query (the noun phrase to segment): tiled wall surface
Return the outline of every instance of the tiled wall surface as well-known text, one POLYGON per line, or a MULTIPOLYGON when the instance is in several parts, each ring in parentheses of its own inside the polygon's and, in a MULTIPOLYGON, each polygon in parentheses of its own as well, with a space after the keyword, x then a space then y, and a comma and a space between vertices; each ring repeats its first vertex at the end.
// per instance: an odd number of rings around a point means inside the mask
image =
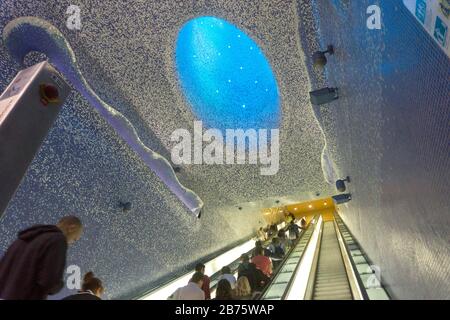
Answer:
POLYGON ((338 172, 343 177, 349 175, 352 179, 348 189, 353 195, 353 200, 340 208, 342 217, 375 264, 380 267, 382 280, 393 297, 401 299, 450 299, 450 199, 449 195, 450 167, 449 149, 450 133, 450 60, 405 8, 401 0, 377 1, 338 1, 316 0, 320 23, 321 47, 334 43, 337 53, 330 58, 326 70, 315 77, 317 87, 325 85, 340 87, 341 97, 337 102, 316 109, 326 136, 327 142, 338 172), (367 8, 374 3, 381 8, 382 20, 382 30, 369 30, 366 26, 367 8))

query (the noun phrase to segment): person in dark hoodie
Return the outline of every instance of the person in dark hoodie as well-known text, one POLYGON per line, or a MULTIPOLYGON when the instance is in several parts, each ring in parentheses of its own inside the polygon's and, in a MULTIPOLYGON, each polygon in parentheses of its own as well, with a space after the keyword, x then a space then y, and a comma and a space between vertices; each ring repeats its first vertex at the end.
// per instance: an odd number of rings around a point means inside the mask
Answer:
POLYGON ((86 273, 83 279, 83 283, 80 291, 76 294, 71 295, 64 298, 61 300, 102 300, 101 297, 104 292, 104 288, 101 280, 95 277, 93 272, 89 271, 91 272, 86 273))
POLYGON ((240 258, 241 262, 238 267, 238 278, 243 277, 247 277, 251 288, 253 292, 262 291, 263 287, 270 279, 264 275, 256 266, 255 264, 251 263, 248 254, 242 254, 240 258))
POLYGON ((82 232, 82 223, 76 216, 66 216, 61 219, 57 225, 37 225, 22 231, 18 235, 18 239, 14 241, 0 261, 0 299, 11 300, 35 300, 46 299, 48 295, 55 294, 61 290, 63 286, 63 277, 66 260, 67 246, 79 240, 82 232))

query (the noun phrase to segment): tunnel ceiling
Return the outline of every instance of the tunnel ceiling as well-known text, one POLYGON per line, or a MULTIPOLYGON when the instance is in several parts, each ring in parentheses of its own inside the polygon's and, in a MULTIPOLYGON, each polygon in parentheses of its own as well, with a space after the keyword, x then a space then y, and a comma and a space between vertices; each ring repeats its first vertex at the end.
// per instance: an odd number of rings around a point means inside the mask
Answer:
MULTIPOLYGON (((173 144, 170 140, 171 132, 183 127, 193 132, 193 120, 199 120, 181 89, 175 63, 175 48, 180 30, 190 19, 208 14, 221 18, 233 24, 254 40, 268 59, 279 85, 281 115, 280 128, 280 170, 275 176, 260 176, 258 166, 252 165, 213 166, 209 165, 183 165, 180 180, 202 198, 208 207, 226 206, 253 201, 258 201, 271 197, 296 196, 308 192, 329 195, 331 191, 323 176, 321 165, 321 153, 324 146, 324 139, 309 102, 308 95, 310 86, 304 61, 305 57, 300 47, 295 2, 275 3, 268 1, 236 1, 199 3, 195 5, 168 1, 140 2, 125 5, 120 2, 112 4, 94 1, 84 1, 80 3, 82 24, 81 30, 68 30, 62 17, 68 16, 61 12, 67 7, 62 3, 53 11, 45 13, 45 0, 41 5, 33 3, 34 9, 26 9, 22 11, 48 20, 60 29, 73 48, 82 72, 98 95, 129 117, 137 119, 133 122, 140 132, 150 132, 146 142, 168 158, 173 144)), ((20 9, 20 3, 14 6, 20 9)))
MULTIPOLYGON (((185 1, 160 0, 156 1, 79 1, 81 24, 81 30, 69 30, 66 25, 68 6, 74 3, 67 1, 19 1, 2 1, 0 15, 0 29, 15 17, 34 16, 50 22, 62 32, 72 47, 82 73, 98 96, 127 117, 133 124, 145 144, 169 159, 173 143, 170 139, 173 130, 183 128, 193 132, 194 120, 200 120, 182 90, 176 67, 176 44, 181 27, 196 17, 211 16, 227 21, 256 43, 270 66, 277 83, 280 137, 280 168, 275 176, 261 176, 259 165, 182 165, 178 177, 183 184, 198 194, 206 205, 201 219, 211 224, 202 236, 209 237, 206 241, 198 238, 167 241, 165 249, 185 246, 185 252, 195 252, 192 258, 242 238, 246 234, 238 231, 246 224, 236 225, 236 219, 249 219, 248 230, 259 223, 254 218, 260 208, 289 204, 317 197, 327 197, 333 193, 333 187, 326 182, 322 169, 322 154, 325 143, 323 134, 310 104, 308 93, 311 89, 300 41, 297 1, 252 0, 202 1, 189 2, 185 1), (218 229, 231 230, 222 241, 213 232, 218 229), (238 211, 237 206, 243 206, 243 212, 238 211)), ((37 194, 25 196, 25 190, 18 194, 10 210, 10 215, 2 227, 15 232, 29 221, 51 221, 50 215, 31 215, 28 220, 10 216, 22 205, 20 199, 33 199, 32 210, 57 212, 63 207, 73 207, 87 217, 95 212, 96 232, 101 232, 97 225, 101 225, 115 236, 102 234, 102 243, 109 247, 115 241, 126 242, 142 255, 142 264, 150 269, 149 256, 157 250, 146 242, 157 237, 150 229, 170 230, 172 217, 175 224, 189 225, 193 222, 177 217, 182 210, 177 201, 155 177, 120 140, 106 123, 86 114, 87 102, 75 93, 65 108, 75 119, 64 118, 68 113, 61 112, 59 123, 46 147, 25 180, 26 187, 44 186, 50 190, 61 190, 45 184, 40 177, 48 173, 60 184, 69 183, 80 195, 60 199, 64 204, 55 205, 56 194, 41 199, 37 194), (107 218, 115 200, 104 198, 109 194, 118 197, 124 193, 141 197, 133 208, 142 211, 143 217, 125 216, 120 220, 107 218), (76 160, 86 152, 100 159, 78 159, 88 171, 67 177, 69 162, 76 160), (69 136, 70 142, 78 145, 75 149, 58 140, 57 135, 64 136, 64 132, 72 129, 84 135, 69 136), (146 188, 158 190, 146 195, 141 182, 128 181, 135 175, 149 180, 146 188), (64 154, 65 164, 58 167, 52 167, 52 163, 59 154, 64 154), (105 173, 98 177, 99 183, 86 179, 85 175, 97 176, 96 172, 105 173), (130 225, 134 231, 127 233, 117 228, 130 225), (144 214, 153 214, 152 219, 146 219, 144 214), (94 204, 90 202, 95 194, 97 198, 94 204), (132 234, 141 235, 139 239, 134 239, 132 234), (106 168, 116 165, 109 173, 106 168), (124 151, 128 160, 122 160, 124 151), (110 183, 109 190, 102 190, 110 183)), ((152 262, 155 271, 151 276, 136 263, 132 272, 121 262, 105 262, 104 275, 109 274, 118 287, 111 290, 111 295, 116 297, 134 290, 137 282, 153 281, 164 273, 165 266, 170 265, 173 271, 182 265, 181 257, 166 257, 152 262), (135 277, 128 287, 120 288, 126 279, 113 274, 106 265, 129 272, 135 277)), ((0 66, 10 78, 1 80, 6 84, 20 67, 9 62, 5 49, 2 48, 0 66)), ((90 253, 107 254, 97 250, 90 253)))

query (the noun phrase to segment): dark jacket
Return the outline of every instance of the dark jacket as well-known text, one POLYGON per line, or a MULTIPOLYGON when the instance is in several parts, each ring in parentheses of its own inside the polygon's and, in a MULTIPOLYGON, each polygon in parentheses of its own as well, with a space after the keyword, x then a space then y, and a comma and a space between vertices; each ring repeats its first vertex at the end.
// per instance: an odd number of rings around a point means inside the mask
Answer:
POLYGON ((288 229, 290 233, 291 233, 291 232, 295 234, 295 238, 298 238, 300 231, 300 229, 297 224, 293 223, 294 224, 289 225, 288 229))
POLYGON ((267 282, 268 278, 258 269, 254 263, 244 262, 238 266, 238 279, 242 276, 246 276, 249 282, 252 292, 261 290, 267 282))
POLYGON ((62 299, 63 300, 102 300, 102 299, 88 292, 79 292, 79 293, 68 296, 62 299))
POLYGON ((54 294, 61 290, 63 286, 63 275, 66 262, 67 242, 65 237, 58 227, 51 225, 38 225, 22 231, 18 233, 18 238, 8 249, 6 253, 0 261, 0 298, 12 300, 22 300, 26 299, 31 300, 46 299, 48 294, 54 294))

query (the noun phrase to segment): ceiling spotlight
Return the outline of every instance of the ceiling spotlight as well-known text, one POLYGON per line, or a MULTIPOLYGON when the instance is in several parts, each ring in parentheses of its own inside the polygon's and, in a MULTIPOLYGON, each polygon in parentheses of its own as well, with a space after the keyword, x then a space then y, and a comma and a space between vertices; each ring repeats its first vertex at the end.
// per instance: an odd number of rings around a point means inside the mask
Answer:
POLYGON ((319 67, 323 68, 327 63, 326 53, 327 54, 333 55, 334 53, 334 47, 331 45, 329 45, 326 51, 317 51, 312 55, 313 63, 314 67, 319 67))
POLYGON ((340 192, 345 192, 346 190, 346 186, 345 182, 351 183, 350 182, 350 177, 348 176, 344 179, 340 179, 336 181, 336 189, 340 192))
POLYGON ((294 209, 296 212, 298 208, 294 208, 294 209))
POLYGON ((313 206, 311 204, 307 207, 312 208, 313 206))
POLYGON ((327 206, 327 202, 324 202, 324 205, 327 206))

